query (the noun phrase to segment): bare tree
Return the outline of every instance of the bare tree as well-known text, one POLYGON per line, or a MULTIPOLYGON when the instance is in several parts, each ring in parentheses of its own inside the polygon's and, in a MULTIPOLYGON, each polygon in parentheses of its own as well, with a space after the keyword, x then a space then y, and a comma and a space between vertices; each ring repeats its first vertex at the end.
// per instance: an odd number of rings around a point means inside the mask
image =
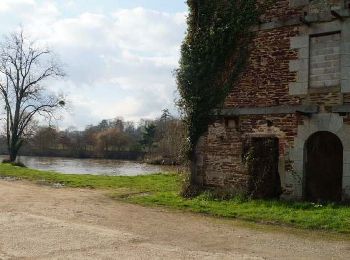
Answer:
POLYGON ((11 162, 15 161, 18 153, 23 143, 26 132, 35 116, 39 115, 51 118, 55 110, 66 103, 56 95, 49 92, 45 85, 50 78, 63 77, 64 74, 53 54, 48 48, 41 47, 24 36, 23 30, 7 35, 0 44, 0 96, 4 102, 5 110, 6 133, 9 156, 11 162))

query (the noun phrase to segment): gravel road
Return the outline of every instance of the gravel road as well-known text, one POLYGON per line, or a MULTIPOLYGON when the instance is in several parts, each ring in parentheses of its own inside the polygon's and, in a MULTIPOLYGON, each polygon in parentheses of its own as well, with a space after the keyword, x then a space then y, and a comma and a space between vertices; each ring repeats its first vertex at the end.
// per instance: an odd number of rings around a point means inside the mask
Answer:
POLYGON ((350 238, 343 235, 332 235, 325 233, 295 230, 290 228, 274 227, 251 224, 230 220, 222 220, 209 217, 157 208, 147 208, 115 201, 111 199, 101 191, 97 191, 65 188, 59 189, 31 184, 26 182, 0 180, 0 259, 187 259, 349 259, 350 253, 350 238))

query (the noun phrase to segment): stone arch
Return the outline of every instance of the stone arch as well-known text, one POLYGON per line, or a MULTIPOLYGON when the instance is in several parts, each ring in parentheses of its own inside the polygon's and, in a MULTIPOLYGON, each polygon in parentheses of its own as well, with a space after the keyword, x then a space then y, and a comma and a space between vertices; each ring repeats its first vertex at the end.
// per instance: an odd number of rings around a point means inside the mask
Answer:
POLYGON ((314 115, 308 119, 304 119, 303 125, 299 125, 297 136, 294 140, 294 146, 290 151, 289 156, 293 169, 287 172, 286 186, 292 187, 292 197, 301 199, 304 195, 304 189, 303 191, 305 176, 304 160, 305 156, 305 143, 314 133, 324 131, 330 132, 336 135, 340 140, 343 146, 343 169, 342 192, 342 200, 350 200, 350 125, 344 124, 343 119, 339 114, 331 113, 322 113, 314 115))

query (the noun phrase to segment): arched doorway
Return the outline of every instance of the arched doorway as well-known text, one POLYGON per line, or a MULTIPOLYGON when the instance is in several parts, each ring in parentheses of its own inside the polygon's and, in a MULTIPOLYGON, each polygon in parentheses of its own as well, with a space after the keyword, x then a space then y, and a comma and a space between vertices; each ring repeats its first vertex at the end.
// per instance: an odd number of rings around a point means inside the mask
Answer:
POLYGON ((318 132, 310 136, 305 145, 305 193, 304 195, 307 200, 314 201, 341 201, 342 197, 342 187, 343 165, 343 146, 341 141, 334 133, 323 131, 322 132, 318 132))

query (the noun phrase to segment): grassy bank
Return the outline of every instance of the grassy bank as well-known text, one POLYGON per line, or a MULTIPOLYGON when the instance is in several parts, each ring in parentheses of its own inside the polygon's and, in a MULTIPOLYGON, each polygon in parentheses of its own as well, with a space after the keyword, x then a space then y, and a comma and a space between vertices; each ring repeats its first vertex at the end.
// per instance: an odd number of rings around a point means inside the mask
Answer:
POLYGON ((185 199, 178 195, 181 188, 181 177, 177 175, 165 175, 157 174, 148 176, 126 177, 117 177, 82 175, 67 175, 16 167, 8 165, 0 164, 0 176, 13 177, 19 178, 42 183, 59 183, 69 187, 91 188, 98 189, 108 189, 113 197, 134 203, 150 206, 164 206, 177 209, 208 214, 216 216, 241 219, 249 221, 288 225, 301 228, 310 229, 318 229, 335 231, 339 232, 350 233, 350 207, 330 204, 328 205, 320 205, 309 203, 270 201, 248 200, 238 198, 227 201, 219 201, 212 198, 210 194, 206 193, 194 199, 185 199))

